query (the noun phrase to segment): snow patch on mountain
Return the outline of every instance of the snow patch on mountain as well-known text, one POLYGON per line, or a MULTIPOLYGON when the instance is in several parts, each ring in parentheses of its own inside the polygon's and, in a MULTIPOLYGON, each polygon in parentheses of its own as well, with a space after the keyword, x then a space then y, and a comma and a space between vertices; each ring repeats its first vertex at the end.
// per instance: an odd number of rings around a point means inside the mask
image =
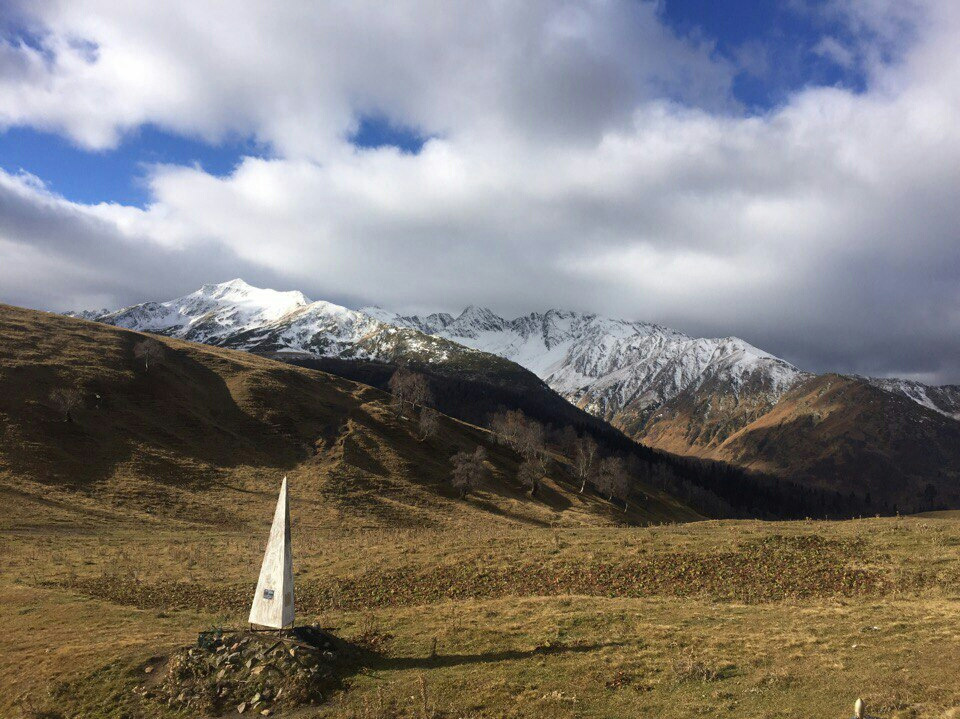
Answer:
POLYGON ((655 324, 606 318, 593 314, 556 310, 530 314, 509 321, 484 308, 470 306, 458 316, 438 315, 406 317, 394 314, 385 319, 509 359, 534 372, 558 393, 596 414, 605 415, 636 401, 640 410, 661 405, 687 389, 694 389, 711 377, 726 382, 735 395, 749 380, 752 386, 761 386, 773 401, 807 375, 792 365, 735 337, 715 339, 693 338, 675 330, 655 324))
MULTIPOLYGON (((193 341, 261 352, 302 352, 322 356, 387 360, 409 357, 428 362, 443 362, 465 352, 483 352, 505 358, 533 372, 562 396, 592 413, 608 419, 626 407, 636 416, 645 416, 683 393, 695 393, 709 384, 709 392, 729 395, 738 403, 747 391, 752 402, 772 405, 787 391, 812 375, 736 337, 696 338, 660 325, 555 309, 507 320, 487 308, 472 305, 456 316, 443 312, 424 315, 402 315, 376 306, 355 310, 324 301, 311 301, 299 291, 282 292, 253 287, 239 278, 225 283, 205 285, 191 294, 165 302, 149 302, 111 312, 104 310, 70 314, 136 330, 159 333, 193 341)), ((960 420, 960 387, 931 387, 909 380, 870 380, 875 386, 899 394, 947 416, 960 420)))
POLYGON ((960 420, 960 385, 929 386, 917 381, 893 378, 868 378, 869 382, 877 387, 896 394, 900 394, 927 408, 954 419, 960 420))

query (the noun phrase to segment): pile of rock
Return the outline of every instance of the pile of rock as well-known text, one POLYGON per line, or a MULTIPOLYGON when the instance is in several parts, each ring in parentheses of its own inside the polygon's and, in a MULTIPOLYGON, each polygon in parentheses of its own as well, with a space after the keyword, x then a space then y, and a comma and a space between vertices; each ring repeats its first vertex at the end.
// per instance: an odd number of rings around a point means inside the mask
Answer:
POLYGON ((184 709, 211 714, 236 713, 269 716, 279 709, 317 703, 338 680, 344 665, 344 645, 331 635, 314 626, 276 632, 216 631, 200 633, 196 645, 179 650, 170 659, 165 677, 152 689, 145 692, 177 709, 184 709))

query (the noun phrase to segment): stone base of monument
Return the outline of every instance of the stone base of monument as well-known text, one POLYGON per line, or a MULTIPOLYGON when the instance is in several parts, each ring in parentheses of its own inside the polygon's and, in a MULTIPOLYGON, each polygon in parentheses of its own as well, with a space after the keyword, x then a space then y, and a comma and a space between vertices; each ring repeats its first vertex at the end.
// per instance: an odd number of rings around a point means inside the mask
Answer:
POLYGON ((278 711, 322 702, 327 694, 338 686, 341 679, 355 665, 356 653, 351 646, 318 627, 305 626, 287 630, 258 631, 242 630, 217 630, 200 633, 196 644, 179 650, 170 657, 164 675, 151 678, 140 690, 143 695, 165 703, 172 708, 212 715, 232 713, 269 716, 278 711))

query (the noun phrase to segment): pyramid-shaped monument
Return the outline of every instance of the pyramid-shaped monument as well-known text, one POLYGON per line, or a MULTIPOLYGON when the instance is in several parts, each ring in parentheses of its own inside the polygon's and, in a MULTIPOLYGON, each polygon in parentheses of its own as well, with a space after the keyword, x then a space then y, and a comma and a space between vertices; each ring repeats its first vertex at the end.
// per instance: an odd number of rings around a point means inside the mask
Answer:
POLYGON ((250 625, 279 629, 294 625, 294 590, 290 536, 290 519, 286 477, 284 477, 278 500, 249 619, 250 625))

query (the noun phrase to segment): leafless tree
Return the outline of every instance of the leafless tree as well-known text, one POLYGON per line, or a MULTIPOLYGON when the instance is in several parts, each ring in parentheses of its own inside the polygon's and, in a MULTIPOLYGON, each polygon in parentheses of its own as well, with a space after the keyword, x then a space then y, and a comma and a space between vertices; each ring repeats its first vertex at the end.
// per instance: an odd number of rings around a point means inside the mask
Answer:
POLYGON ((612 502, 614 498, 624 501, 624 511, 627 511, 627 502, 631 485, 630 478, 626 465, 623 459, 619 457, 607 457, 600 462, 596 480, 598 489, 602 493, 608 495, 608 500, 612 502))
POLYGON ((418 421, 419 429, 421 434, 420 441, 424 440, 428 437, 435 436, 439 429, 439 412, 429 407, 423 406, 420 411, 418 421))
POLYGON ((458 490, 460 498, 465 498, 471 491, 475 491, 482 483, 486 476, 487 470, 485 463, 486 457, 486 450, 481 446, 477 446, 472 453, 463 450, 455 454, 451 459, 453 466, 451 477, 451 485, 458 490))
POLYGON ((134 347, 134 357, 144 360, 145 371, 149 372, 151 363, 158 364, 162 361, 164 353, 164 346, 159 342, 150 338, 139 341, 134 347))
POLYGON ((548 464, 548 457, 546 449, 546 431, 540 423, 527 417, 520 409, 496 413, 491 417, 490 425, 498 440, 508 445, 523 458, 518 470, 518 479, 532 497, 538 495, 541 479, 545 476, 548 464))
POLYGON ((519 451, 520 446, 528 421, 524 413, 520 409, 496 412, 492 415, 489 422, 491 431, 495 434, 497 441, 519 451))
POLYGON ((546 434, 542 425, 526 416, 520 409, 495 413, 490 420, 490 427, 500 442, 509 446, 524 457, 528 458, 542 451, 545 445, 546 434))
POLYGON ((414 408, 431 404, 433 400, 432 393, 424 375, 412 371, 404 366, 400 366, 391 377, 389 381, 389 387, 394 399, 394 403, 398 416, 402 415, 404 406, 407 402, 414 408))
POLYGON ((52 407, 61 413, 65 422, 73 422, 72 412, 82 403, 83 395, 79 389, 72 387, 63 387, 52 390, 49 396, 49 401, 52 407))
POLYGON ((575 439, 572 445, 572 456, 574 471, 576 476, 581 482, 580 493, 584 492, 587 483, 594 472, 597 458, 598 446, 594 439, 589 434, 585 434, 575 439))
POLYGON ((545 454, 535 455, 523 460, 519 466, 518 471, 518 479, 520 483, 531 497, 535 497, 539 495, 540 485, 542 480, 546 473, 547 463, 545 454))
POLYGON ((546 433, 542 425, 538 422, 528 419, 519 436, 517 442, 517 449, 522 456, 526 459, 539 458, 545 454, 546 450, 546 433))

